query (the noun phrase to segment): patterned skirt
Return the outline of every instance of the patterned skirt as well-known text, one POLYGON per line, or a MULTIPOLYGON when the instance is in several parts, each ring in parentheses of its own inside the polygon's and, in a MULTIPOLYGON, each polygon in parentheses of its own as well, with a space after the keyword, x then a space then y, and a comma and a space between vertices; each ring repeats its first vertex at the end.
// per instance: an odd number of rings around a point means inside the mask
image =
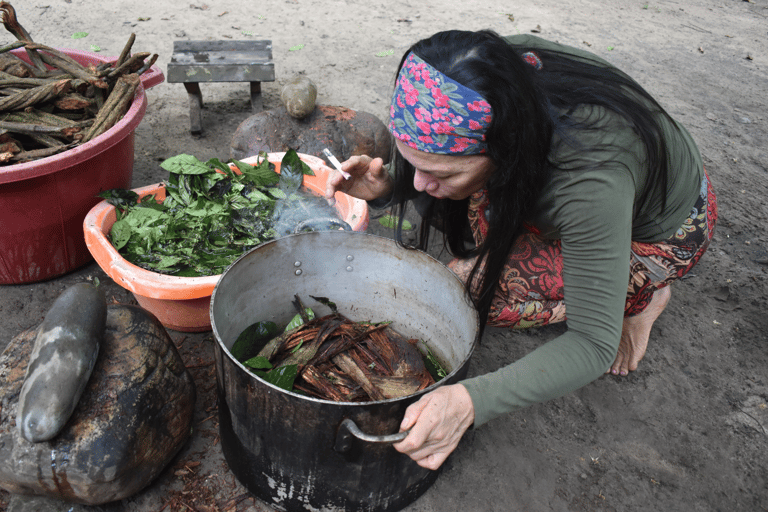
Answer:
MULTIPOLYGON (((563 267, 560 240, 543 239, 530 228, 522 234, 516 243, 504 269, 489 314, 488 325, 499 327, 524 328, 565 321, 566 315, 563 288, 563 267)), ((625 316, 632 316, 641 312, 648 306, 654 292, 688 273, 696 264, 709 246, 717 220, 717 203, 709 178, 705 172, 700 195, 689 216, 675 234, 666 240, 654 243, 632 242, 629 266, 629 280, 625 306, 625 316)), ((489 204, 486 194, 482 191, 470 197, 469 218, 476 243, 483 242, 488 227, 484 213, 489 204)), ((448 266, 466 281, 473 260, 454 260, 448 266)))

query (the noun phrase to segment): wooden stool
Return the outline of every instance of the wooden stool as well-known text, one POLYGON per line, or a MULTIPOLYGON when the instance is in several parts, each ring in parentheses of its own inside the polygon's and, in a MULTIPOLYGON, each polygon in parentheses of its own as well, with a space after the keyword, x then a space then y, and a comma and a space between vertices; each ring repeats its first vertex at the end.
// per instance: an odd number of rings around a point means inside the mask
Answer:
POLYGON ((257 40, 255 41, 175 41, 172 56, 167 68, 167 79, 169 83, 183 83, 189 96, 191 132, 197 134, 202 133, 202 112, 203 102, 199 82, 250 82, 251 109, 255 114, 263 109, 261 94, 261 81, 275 81, 274 64, 272 60, 272 47, 271 40, 257 40))

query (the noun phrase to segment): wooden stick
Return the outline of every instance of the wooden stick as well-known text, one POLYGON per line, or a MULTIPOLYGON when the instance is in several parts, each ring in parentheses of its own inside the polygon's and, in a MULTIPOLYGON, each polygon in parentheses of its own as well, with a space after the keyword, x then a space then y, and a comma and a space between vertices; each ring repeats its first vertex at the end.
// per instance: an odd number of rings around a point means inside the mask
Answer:
POLYGON ((71 86, 70 80, 61 80, 46 85, 28 89, 13 95, 0 99, 0 111, 5 110, 19 110, 46 101, 64 93, 68 92, 71 86))
POLYGON ((48 157, 71 148, 73 145, 63 145, 55 148, 49 148, 27 151, 23 151, 16 154, 9 160, 11 161, 20 162, 36 160, 36 159, 48 157))
POLYGON ((63 145, 61 141, 49 135, 41 133, 34 133, 29 135, 33 140, 42 146, 50 148, 54 147, 58 147, 63 145))
POLYGON ((131 48, 135 41, 135 33, 132 33, 129 38, 129 39, 115 63, 115 67, 119 67, 123 64, 130 54, 131 48))
POLYGON ((134 98, 134 93, 140 82, 140 78, 135 74, 128 74, 120 77, 116 83, 114 88, 104 105, 99 111, 96 119, 90 129, 83 138, 83 142, 87 142, 108 130, 124 115, 134 98))
POLYGON ((82 127, 91 125, 93 120, 89 120, 77 122, 63 117, 29 107, 22 111, 7 112, 0 114, 0 121, 12 122, 16 123, 44 125, 58 127, 82 127))
POLYGON ((151 54, 148 52, 142 52, 133 55, 125 62, 111 71, 107 75, 107 79, 113 79, 127 73, 133 73, 142 67, 144 60, 151 54))
POLYGON ((145 62, 145 63, 136 73, 140 75, 144 73, 152 67, 156 62, 158 58, 158 54, 153 54, 149 61, 145 62))
POLYGON ((23 78, 0 70, 0 87, 17 86, 26 86, 31 87, 41 85, 45 85, 54 80, 47 78, 23 78))
POLYGON ((76 127, 69 126, 67 127, 59 127, 40 125, 18 123, 14 122, 0 121, 0 128, 1 128, 10 132, 31 135, 37 134, 58 135, 62 135, 66 133, 72 133, 71 129, 76 127))
POLYGON ((36 43, 26 44, 26 49, 43 50, 38 53, 44 62, 54 67, 71 74, 73 77, 82 79, 89 83, 101 88, 107 88, 108 84, 96 76, 75 60, 62 52, 48 46, 36 43))
POLYGON ((0 53, 4 53, 10 51, 14 49, 17 49, 25 46, 26 42, 22 40, 21 40, 14 42, 0 48, 0 53))
MULTIPOLYGON (((20 41, 34 42, 26 30, 18 21, 16 15, 15 10, 10 3, 4 1, 0 3, 0 13, 4 27, 10 32, 20 41)), ((33 65, 39 73, 44 73, 48 70, 39 55, 34 51, 27 49, 27 52, 33 65)))

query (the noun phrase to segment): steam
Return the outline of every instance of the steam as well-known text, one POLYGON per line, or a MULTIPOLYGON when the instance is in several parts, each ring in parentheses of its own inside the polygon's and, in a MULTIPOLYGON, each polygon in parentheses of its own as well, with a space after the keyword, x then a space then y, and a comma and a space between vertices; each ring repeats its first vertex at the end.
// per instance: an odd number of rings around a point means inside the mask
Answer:
MULTIPOLYGON (((308 230, 322 230, 335 229, 339 227, 341 220, 336 209, 329 205, 323 198, 297 188, 283 199, 278 200, 275 206, 273 214, 273 224, 277 238, 293 233, 300 224, 307 226, 308 230)), ((285 191, 281 182, 281 190, 285 191)))

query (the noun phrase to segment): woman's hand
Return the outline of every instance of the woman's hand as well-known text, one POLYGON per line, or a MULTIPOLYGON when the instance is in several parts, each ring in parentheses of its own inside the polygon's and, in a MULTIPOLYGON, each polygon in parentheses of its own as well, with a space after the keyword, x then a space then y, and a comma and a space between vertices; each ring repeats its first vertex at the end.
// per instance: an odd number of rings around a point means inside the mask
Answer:
POLYGON ((343 170, 352 176, 347 180, 337 171, 332 174, 326 185, 325 198, 331 203, 335 194, 338 190, 354 197, 365 200, 372 200, 386 196, 391 193, 393 186, 393 181, 384 167, 382 158, 371 158, 367 155, 353 156, 341 164, 343 170))
POLYGON ((470 396, 465 387, 460 384, 443 386, 425 395, 418 401, 408 407, 401 425, 401 431, 411 428, 410 434, 402 441, 393 445, 395 449, 409 456, 421 466, 435 471, 454 450, 465 432, 474 423, 474 407, 470 396))

